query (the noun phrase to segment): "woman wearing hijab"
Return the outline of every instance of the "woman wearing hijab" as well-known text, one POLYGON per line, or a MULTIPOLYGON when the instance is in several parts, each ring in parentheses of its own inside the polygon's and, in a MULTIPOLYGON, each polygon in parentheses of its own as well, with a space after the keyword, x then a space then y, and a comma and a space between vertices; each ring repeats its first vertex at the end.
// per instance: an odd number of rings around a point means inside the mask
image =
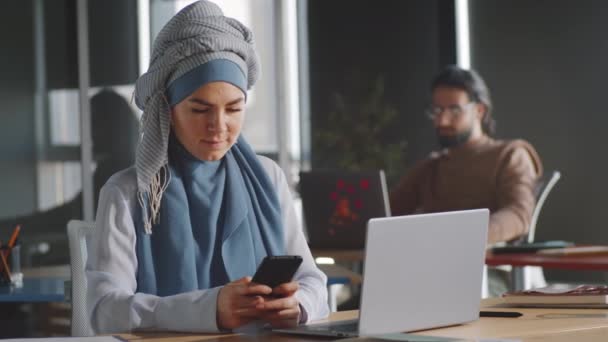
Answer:
POLYGON ((295 214, 290 193, 283 173, 272 160, 256 155, 241 134, 247 91, 257 80, 259 69, 251 32, 238 21, 225 17, 214 3, 199 1, 185 8, 170 20, 156 38, 149 70, 136 81, 135 101, 143 111, 141 136, 135 166, 112 176, 101 190, 94 235, 89 246, 87 303, 92 326, 97 333, 125 332, 140 329, 204 332, 215 332, 237 328, 253 321, 261 321, 276 326, 290 326, 325 317, 328 313, 325 275, 316 268, 295 214), (274 288, 252 283, 250 278, 265 255, 299 254, 304 259, 293 281, 274 288))

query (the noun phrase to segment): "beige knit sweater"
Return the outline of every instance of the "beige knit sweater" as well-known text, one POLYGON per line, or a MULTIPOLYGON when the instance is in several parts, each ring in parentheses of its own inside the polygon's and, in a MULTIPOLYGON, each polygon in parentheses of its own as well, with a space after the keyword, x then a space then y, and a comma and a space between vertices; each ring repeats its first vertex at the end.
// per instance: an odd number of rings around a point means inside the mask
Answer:
POLYGON ((484 136, 476 140, 454 148, 432 153, 430 157, 417 163, 401 180, 397 187, 391 193, 390 199, 393 215, 402 215, 415 213, 448 211, 481 208, 488 208, 491 212, 488 236, 488 244, 512 240, 528 232, 535 201, 534 189, 539 176, 542 175, 542 164, 537 153, 531 145, 523 140, 501 141, 484 136))

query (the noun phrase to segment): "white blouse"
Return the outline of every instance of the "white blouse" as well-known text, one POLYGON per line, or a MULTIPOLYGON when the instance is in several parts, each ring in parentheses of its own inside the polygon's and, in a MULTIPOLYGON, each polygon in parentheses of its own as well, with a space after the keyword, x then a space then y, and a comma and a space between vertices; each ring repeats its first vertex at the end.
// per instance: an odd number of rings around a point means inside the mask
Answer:
MULTIPOLYGON (((164 297, 142 293, 136 293, 137 258, 135 249, 136 239, 133 216, 138 214, 136 203, 137 181, 134 167, 115 173, 101 189, 97 214, 95 231, 88 241, 88 250, 89 254, 86 270, 88 284, 87 289, 87 302, 88 316, 95 333, 110 333, 127 332, 135 330, 163 330, 193 332, 219 332, 216 321, 217 297, 220 287, 195 291, 164 297)), ((327 303, 326 276, 316 267, 295 212, 291 195, 284 174, 277 164, 265 157, 258 156, 275 187, 281 207, 282 220, 285 231, 286 254, 302 256, 303 261, 294 279, 299 283, 299 289, 295 295, 299 302, 302 310, 302 320, 305 322, 326 317, 329 312, 327 303)))

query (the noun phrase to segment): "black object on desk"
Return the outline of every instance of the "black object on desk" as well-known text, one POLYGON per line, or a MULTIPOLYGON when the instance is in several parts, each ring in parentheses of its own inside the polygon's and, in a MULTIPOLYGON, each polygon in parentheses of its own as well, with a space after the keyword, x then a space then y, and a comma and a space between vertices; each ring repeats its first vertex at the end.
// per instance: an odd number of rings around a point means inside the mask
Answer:
POLYGON ((557 240, 550 241, 529 243, 525 243, 517 245, 512 245, 500 247, 494 247, 491 249, 493 254, 525 253, 534 253, 540 250, 546 249, 561 248, 569 247, 574 245, 574 243, 565 241, 557 240))
POLYGON ((514 318, 521 317, 523 314, 519 312, 503 311, 480 311, 480 317, 489 317, 510 318, 514 318))

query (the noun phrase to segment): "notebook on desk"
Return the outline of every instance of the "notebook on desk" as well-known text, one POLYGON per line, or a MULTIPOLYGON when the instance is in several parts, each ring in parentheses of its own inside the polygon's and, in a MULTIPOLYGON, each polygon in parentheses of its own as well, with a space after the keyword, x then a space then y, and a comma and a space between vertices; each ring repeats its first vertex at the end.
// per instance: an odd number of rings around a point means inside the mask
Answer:
POLYGON ((365 252, 365 262, 359 319, 330 323, 311 324, 291 329, 276 329, 275 331, 284 333, 340 337, 351 337, 420 330, 469 322, 478 319, 489 212, 485 209, 371 219, 368 224, 365 252))
POLYGON ((608 286, 600 285, 579 285, 555 284, 546 287, 514 292, 507 292, 502 296, 506 304, 519 307, 541 307, 564 308, 608 308, 608 286))
POLYGON ((384 172, 381 170, 365 172, 351 172, 331 170, 313 170, 300 173, 300 180, 299 189, 302 200, 304 219, 310 247, 320 249, 363 249, 365 242, 366 222, 372 218, 390 216, 390 207, 388 199, 388 192, 384 172))

